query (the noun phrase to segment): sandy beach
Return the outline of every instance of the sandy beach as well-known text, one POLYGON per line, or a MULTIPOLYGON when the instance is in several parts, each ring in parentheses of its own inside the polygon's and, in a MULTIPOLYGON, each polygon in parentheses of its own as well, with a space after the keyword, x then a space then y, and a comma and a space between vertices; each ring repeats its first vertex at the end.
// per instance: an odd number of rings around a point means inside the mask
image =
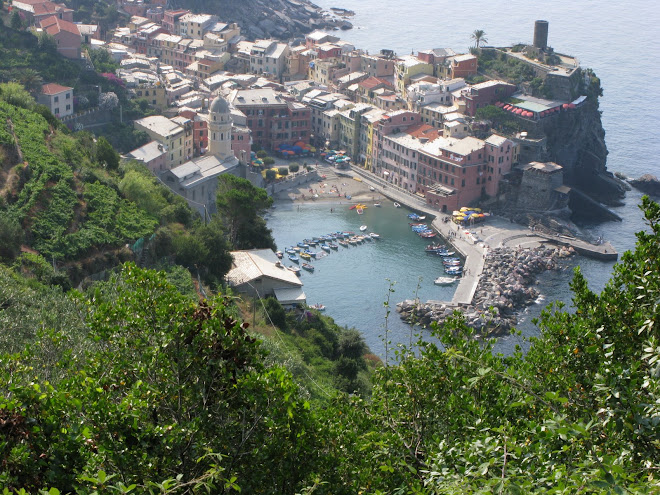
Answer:
POLYGON ((368 205, 389 200, 375 189, 371 190, 370 186, 360 180, 350 177, 338 175, 333 168, 320 165, 316 171, 320 178, 316 181, 307 182, 298 186, 294 186, 273 196, 275 202, 286 202, 307 203, 320 202, 338 204, 352 204, 363 203, 368 205))

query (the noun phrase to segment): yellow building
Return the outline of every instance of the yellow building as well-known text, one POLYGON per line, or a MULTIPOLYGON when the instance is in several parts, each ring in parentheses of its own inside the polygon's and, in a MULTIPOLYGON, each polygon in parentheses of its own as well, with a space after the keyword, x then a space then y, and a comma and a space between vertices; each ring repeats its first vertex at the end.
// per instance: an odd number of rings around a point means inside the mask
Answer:
POLYGON ((148 83, 146 84, 140 84, 134 88, 136 98, 143 98, 147 100, 150 106, 163 110, 168 106, 166 91, 165 86, 158 83, 154 84, 148 83))
POLYGON ((433 65, 425 62, 414 56, 410 55, 399 58, 395 66, 395 84, 398 92, 405 97, 406 93, 406 88, 410 83, 411 77, 420 74, 433 75, 434 71, 433 65))
POLYGON ((139 130, 145 131, 153 140, 157 141, 167 148, 166 159, 166 168, 169 169, 182 164, 188 160, 184 140, 186 132, 184 127, 161 115, 156 115, 143 118, 134 122, 135 127, 139 130))

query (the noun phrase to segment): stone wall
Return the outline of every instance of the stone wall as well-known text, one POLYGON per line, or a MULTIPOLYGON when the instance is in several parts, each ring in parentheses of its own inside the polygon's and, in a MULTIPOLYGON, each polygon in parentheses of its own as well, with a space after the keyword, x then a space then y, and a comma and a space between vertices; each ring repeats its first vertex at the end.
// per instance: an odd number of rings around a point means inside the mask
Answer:
POLYGON ((318 181, 320 177, 315 169, 314 171, 298 173, 294 176, 289 176, 279 182, 273 183, 267 186, 267 190, 270 195, 274 195, 292 188, 295 188, 306 183, 318 181))

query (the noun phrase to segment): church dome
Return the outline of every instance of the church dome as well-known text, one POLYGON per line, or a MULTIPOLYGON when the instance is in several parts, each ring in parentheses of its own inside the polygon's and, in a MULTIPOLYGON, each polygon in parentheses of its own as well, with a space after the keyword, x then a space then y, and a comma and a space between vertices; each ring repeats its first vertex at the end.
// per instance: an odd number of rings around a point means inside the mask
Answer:
POLYGON ((229 103, 221 96, 217 96, 212 102, 210 108, 210 113, 230 113, 229 103))

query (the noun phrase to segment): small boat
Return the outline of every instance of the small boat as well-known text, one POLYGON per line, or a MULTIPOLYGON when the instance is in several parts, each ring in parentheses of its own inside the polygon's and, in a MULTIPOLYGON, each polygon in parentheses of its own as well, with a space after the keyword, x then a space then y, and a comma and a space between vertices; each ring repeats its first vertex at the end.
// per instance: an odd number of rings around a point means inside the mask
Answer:
POLYGON ((357 208, 356 210, 358 215, 362 215, 363 213, 363 208, 357 208))
POLYGON ((283 257, 283 253, 281 251, 277 251, 276 254, 276 256, 279 258, 277 259, 282 259, 283 257))
POLYGON ((300 257, 306 260, 311 260, 311 256, 310 254, 306 252, 302 252, 301 254, 300 252, 300 257))
POLYGON ((367 230, 368 227, 365 225, 361 225, 359 228, 359 230, 363 232, 367 230))
POLYGON ((358 242, 357 241, 354 237, 350 237, 352 238, 348 239, 348 243, 352 245, 357 245, 358 242))
POLYGON ((311 306, 308 306, 312 309, 314 309, 321 312, 325 311, 326 307, 322 304, 318 303, 311 306))
POLYGON ((373 186, 370 186, 370 191, 373 191, 371 192, 375 191, 375 188, 373 186))
POLYGON ((289 247, 285 249, 285 252, 288 254, 295 254, 296 252, 293 247, 289 247))
POLYGON ((381 207, 381 203, 375 203, 374 206, 377 207, 381 207))
POLYGON ((302 266, 302 268, 308 271, 313 272, 314 272, 314 266, 308 263, 303 263, 302 266))
POLYGON ((436 254, 443 257, 450 256, 454 255, 456 253, 453 251, 439 251, 441 252, 437 252, 436 254))
POLYGON ((309 250, 305 250, 305 253, 314 258, 318 257, 317 256, 317 252, 316 252, 309 250))
POLYGON ((445 273, 447 273, 449 275, 458 275, 462 274, 463 270, 463 268, 461 267, 445 267, 445 273))
POLYGON ((293 254, 291 254, 288 256, 290 260, 291 261, 295 263, 299 263, 299 257, 293 254))
POLYGON ((344 247, 348 247, 348 242, 344 240, 338 240, 338 243, 344 247))
POLYGON ((332 242, 328 243, 328 245, 329 249, 337 250, 338 248, 338 244, 336 244, 332 242))
POLYGON ((401 208, 401 206, 398 202, 394 202, 393 204, 395 208, 401 208))
POLYGON ((300 242, 296 245, 300 248, 307 249, 309 248, 309 244, 302 242, 300 242))
POLYGON ((300 276, 300 268, 293 266, 287 266, 287 269, 291 271, 297 275, 298 276, 300 276))
POLYGON ((444 286, 452 285, 457 279, 458 281, 458 277, 442 277, 442 276, 435 279, 434 282, 435 285, 444 286))
POLYGON ((322 250, 327 251, 325 252, 330 252, 331 248, 325 244, 320 246, 322 250))
POLYGON ((434 254, 438 252, 438 251, 442 251, 446 250, 446 246, 439 244, 431 244, 433 245, 429 245, 425 248, 425 252, 434 254))
POLYGON ((380 235, 376 233, 372 233, 374 232, 370 233, 369 232, 369 236, 373 239, 379 239, 380 237, 380 235))

